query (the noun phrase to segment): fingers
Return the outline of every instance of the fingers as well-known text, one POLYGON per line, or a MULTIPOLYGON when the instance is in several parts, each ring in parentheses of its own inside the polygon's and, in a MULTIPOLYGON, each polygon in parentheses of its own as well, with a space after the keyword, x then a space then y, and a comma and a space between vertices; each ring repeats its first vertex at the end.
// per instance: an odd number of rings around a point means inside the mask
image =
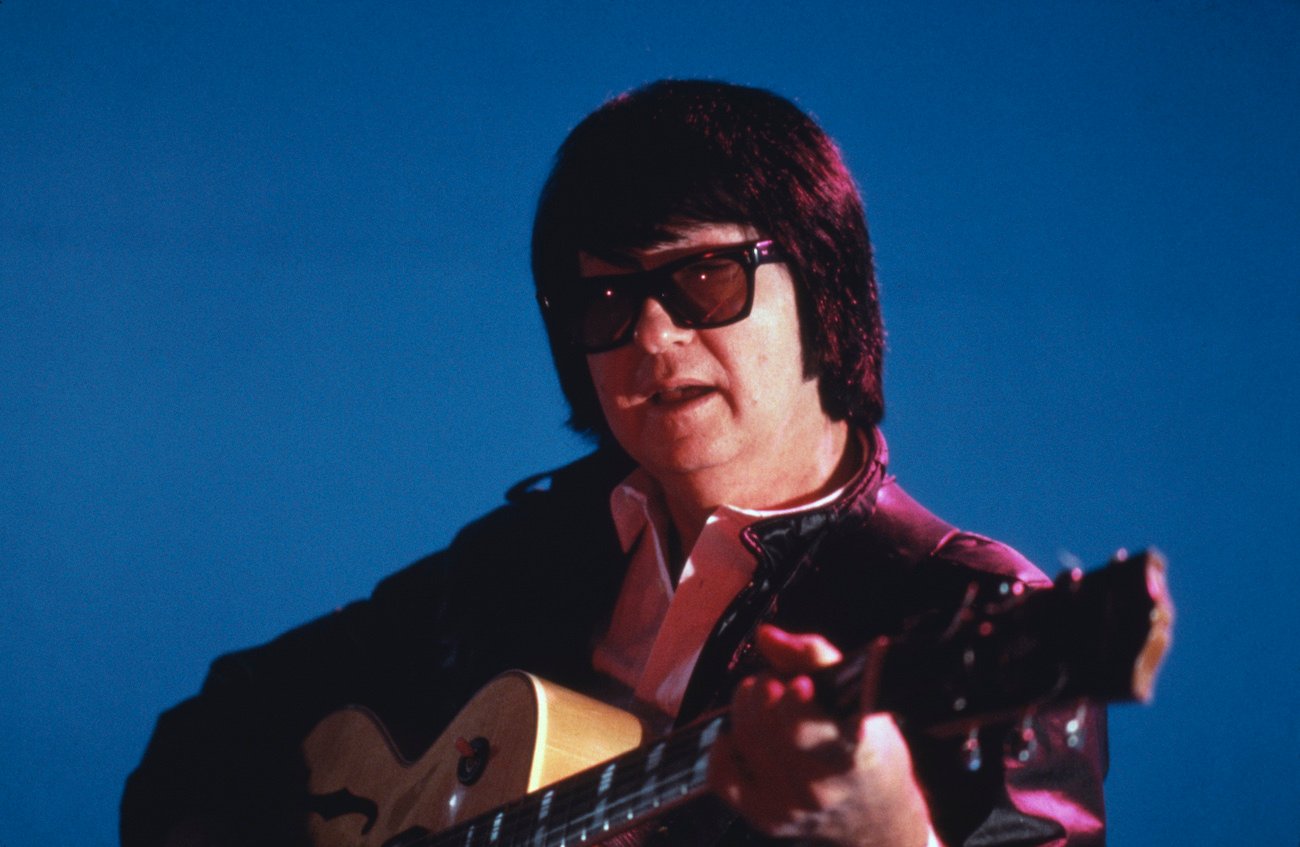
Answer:
POLYGON ((735 809, 742 809, 749 798, 749 786, 755 783, 755 775, 741 757, 729 735, 722 735, 715 741, 709 756, 708 781, 714 792, 735 809))
POLYGON ((732 730, 740 747, 751 758, 773 759, 777 765, 785 764, 783 759, 814 753, 824 745, 839 738, 839 729, 814 702, 814 687, 810 678, 804 675, 783 679, 767 675, 760 675, 743 680, 733 695, 732 712, 732 730))
POLYGON ((841 740, 786 759, 764 755, 766 747, 782 747, 781 733, 770 735, 762 747, 750 747, 737 732, 719 737, 710 754, 709 780, 713 791, 757 829, 775 837, 801 837, 840 843, 922 844, 929 829, 928 809, 913 776, 909 753, 895 722, 888 714, 878 714, 863 718, 860 723, 861 744, 855 746, 841 740), (835 753, 828 757, 825 751, 834 747, 835 753))
POLYGON ((727 757, 718 756, 719 768, 714 786, 724 798, 746 811, 754 811, 754 798, 761 797, 765 812, 774 804, 786 810, 818 805, 813 791, 819 780, 852 768, 854 743, 841 735, 840 728, 815 705, 813 683, 805 674, 786 679, 765 675, 745 678, 733 694, 730 732, 724 748, 727 757))
POLYGON ((843 658, 840 652, 822 636, 815 634, 794 634, 765 623, 758 628, 755 642, 760 654, 778 674, 790 675, 809 672, 835 664, 843 658))
POLYGON ((731 729, 741 750, 757 749, 764 746, 763 741, 775 731, 784 729, 791 718, 790 712, 795 711, 803 689, 802 685, 789 685, 774 677, 763 675, 745 678, 737 687, 733 695, 731 721, 731 729))
POLYGON ((848 767, 845 750, 851 748, 856 738, 844 738, 840 729, 815 702, 814 683, 807 674, 840 661, 842 655, 828 640, 817 634, 794 634, 770 625, 762 625, 756 634, 756 647, 774 671, 744 679, 733 694, 732 728, 738 746, 758 769, 810 768, 810 776, 848 767))
POLYGON ((841 660, 840 652, 822 636, 794 634, 765 625, 756 634, 756 647, 773 671, 745 678, 732 694, 731 731, 718 739, 710 754, 709 779, 712 790, 759 830, 773 836, 812 838, 856 844, 881 833, 905 835, 898 842, 885 838, 882 843, 914 843, 913 834, 928 832, 928 811, 912 774, 909 753, 895 722, 886 714, 863 716, 842 727, 816 704, 810 673, 841 660))
POLYGON ((708 777, 712 791, 726 803, 741 814, 756 828, 771 835, 790 837, 800 834, 803 824, 818 805, 806 786, 795 784, 770 773, 752 767, 742 754, 731 736, 722 736, 715 743, 711 751, 708 777))

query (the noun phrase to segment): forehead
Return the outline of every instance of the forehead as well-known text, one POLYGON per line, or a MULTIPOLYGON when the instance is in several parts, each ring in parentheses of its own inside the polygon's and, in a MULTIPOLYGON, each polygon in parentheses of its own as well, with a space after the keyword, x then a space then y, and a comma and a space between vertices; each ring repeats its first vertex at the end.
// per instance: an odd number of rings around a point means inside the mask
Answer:
POLYGON ((649 270, 691 254, 751 241, 758 237, 756 230, 750 225, 731 223, 687 223, 664 227, 671 237, 667 240, 641 248, 595 253, 580 250, 578 254, 579 276, 593 276, 614 274, 638 270, 649 270))

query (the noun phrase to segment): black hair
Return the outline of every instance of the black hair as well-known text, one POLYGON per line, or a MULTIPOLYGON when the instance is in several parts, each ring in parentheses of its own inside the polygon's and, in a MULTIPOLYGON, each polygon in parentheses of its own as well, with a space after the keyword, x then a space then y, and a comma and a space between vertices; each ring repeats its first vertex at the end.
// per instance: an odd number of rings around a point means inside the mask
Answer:
MULTIPOLYGON (((822 408, 831 417, 869 429, 883 417, 881 374, 884 336, 865 216, 859 193, 833 140, 807 115, 787 99, 768 91, 719 82, 662 80, 613 98, 584 119, 563 142, 541 194, 532 235, 532 270, 539 295, 562 288, 577 277, 579 251, 603 257, 672 241, 675 227, 697 223, 732 223, 750 226, 780 246, 796 285, 805 375, 818 378, 822 408)), ((546 327, 561 386, 570 406, 570 427, 608 442, 609 436, 583 352, 550 320, 546 327)))

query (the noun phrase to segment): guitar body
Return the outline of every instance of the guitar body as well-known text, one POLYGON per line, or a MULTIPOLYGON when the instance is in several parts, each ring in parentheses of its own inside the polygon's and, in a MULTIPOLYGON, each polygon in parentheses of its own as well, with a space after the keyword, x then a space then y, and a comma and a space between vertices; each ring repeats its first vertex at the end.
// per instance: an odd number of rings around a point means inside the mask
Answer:
MULTIPOLYGON (((435 743, 417 761, 405 761, 371 712, 352 707, 329 715, 314 728, 302 747, 309 774, 308 831, 317 847, 567 847, 604 841, 708 792, 709 751, 728 721, 725 710, 708 713, 685 727, 644 745, 642 724, 633 715, 517 670, 496 677, 463 708, 435 743)), ((876 642, 816 676, 828 712, 846 718, 859 713, 864 697, 873 709, 903 716, 916 727, 939 733, 969 731, 983 720, 1000 719, 1061 699, 1150 700, 1160 660, 1169 644, 1174 611, 1164 583, 1164 560, 1150 551, 1131 558, 1119 557, 1097 572, 1063 574, 1052 589, 1026 592, 1009 587, 983 607, 964 607, 941 635, 924 629, 876 642)))
POLYGON ((373 714, 361 708, 346 708, 324 718, 302 744, 315 811, 309 814, 308 825, 313 844, 323 847, 380 847, 395 836, 418 827, 430 832, 439 832, 640 745, 643 734, 640 722, 631 714, 523 672, 513 671, 501 675, 478 692, 421 758, 406 762, 373 714), (465 784, 460 773, 468 742, 478 748, 466 759, 473 783, 465 784))

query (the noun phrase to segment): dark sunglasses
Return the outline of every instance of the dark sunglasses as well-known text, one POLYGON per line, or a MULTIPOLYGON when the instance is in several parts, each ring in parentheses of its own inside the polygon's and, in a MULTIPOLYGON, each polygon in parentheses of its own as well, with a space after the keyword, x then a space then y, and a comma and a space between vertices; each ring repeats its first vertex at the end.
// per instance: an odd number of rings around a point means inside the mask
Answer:
POLYGON ((538 296, 543 310, 573 342, 587 353, 603 352, 620 346, 631 340, 645 299, 653 298, 659 302, 678 327, 694 329, 718 328, 747 318, 753 306, 755 270, 761 264, 784 261, 783 255, 770 239, 690 254, 651 270, 622 274, 578 278, 564 289, 538 296))

